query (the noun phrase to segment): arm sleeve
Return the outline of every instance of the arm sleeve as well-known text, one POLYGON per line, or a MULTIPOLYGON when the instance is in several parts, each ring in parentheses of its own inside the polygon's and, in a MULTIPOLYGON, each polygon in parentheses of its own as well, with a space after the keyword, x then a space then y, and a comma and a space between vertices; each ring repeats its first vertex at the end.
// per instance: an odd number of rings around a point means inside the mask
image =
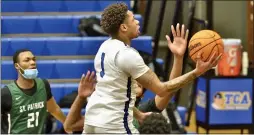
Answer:
POLYGON ((43 79, 43 83, 44 82, 47 94, 47 100, 51 99, 52 96, 51 89, 49 82, 45 79, 43 79))
POLYGON ((145 101, 145 102, 140 104, 138 108, 141 112, 158 112, 159 113, 163 111, 161 110, 160 110, 156 107, 155 98, 151 99, 147 100, 149 101, 145 101))
POLYGON ((141 76, 149 70, 149 68, 144 62, 142 58, 139 54, 138 52, 131 48, 127 48, 127 49, 119 51, 116 57, 116 66, 123 71, 129 74, 132 78, 136 79, 141 76))
POLYGON ((9 89, 6 85, 5 87, 1 89, 1 114, 5 114, 9 112, 10 112, 12 104, 12 97, 9 89))

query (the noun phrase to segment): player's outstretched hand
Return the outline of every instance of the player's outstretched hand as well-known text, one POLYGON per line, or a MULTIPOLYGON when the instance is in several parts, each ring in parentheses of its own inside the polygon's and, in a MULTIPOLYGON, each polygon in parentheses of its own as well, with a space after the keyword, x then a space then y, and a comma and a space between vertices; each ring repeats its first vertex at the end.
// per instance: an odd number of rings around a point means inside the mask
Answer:
POLYGON ((168 46, 171 51, 175 56, 179 57, 183 57, 187 47, 187 41, 189 32, 188 28, 185 33, 185 27, 183 24, 181 27, 181 31, 180 28, 180 24, 178 23, 176 27, 176 31, 173 25, 171 25, 171 29, 174 40, 173 38, 173 42, 171 42, 171 40, 169 36, 167 34, 166 37, 168 44, 168 46))
POLYGON ((202 52, 199 52, 196 59, 196 67, 195 71, 197 76, 200 76, 201 75, 210 69, 218 64, 218 62, 220 59, 222 55, 222 52, 217 58, 215 54, 217 53, 213 53, 213 54, 207 62, 202 61, 202 52))
POLYGON ((89 70, 86 74, 85 76, 83 73, 79 84, 78 91, 78 95, 83 98, 86 98, 91 95, 94 91, 96 79, 95 78, 95 74, 93 70, 92 74, 89 70))

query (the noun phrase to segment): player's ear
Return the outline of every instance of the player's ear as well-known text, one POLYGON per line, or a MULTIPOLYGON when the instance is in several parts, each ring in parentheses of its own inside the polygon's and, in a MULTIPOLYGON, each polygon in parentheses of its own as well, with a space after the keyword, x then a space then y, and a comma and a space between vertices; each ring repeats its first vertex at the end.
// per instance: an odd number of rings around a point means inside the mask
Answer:
POLYGON ((15 63, 14 65, 15 69, 20 70, 20 65, 19 67, 18 63, 15 63))
POLYGON ((127 32, 127 25, 125 24, 121 24, 120 26, 120 30, 125 32, 126 30, 127 32))

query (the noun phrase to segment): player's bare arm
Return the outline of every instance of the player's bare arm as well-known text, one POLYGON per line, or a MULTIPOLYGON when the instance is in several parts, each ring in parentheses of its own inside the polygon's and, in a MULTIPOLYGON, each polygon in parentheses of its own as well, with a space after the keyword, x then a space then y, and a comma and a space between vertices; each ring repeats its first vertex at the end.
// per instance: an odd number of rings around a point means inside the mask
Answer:
MULTIPOLYGON (((174 38, 174 40, 172 43, 169 36, 167 34, 166 37, 168 44, 169 49, 170 49, 174 56, 172 69, 170 75, 169 80, 171 80, 175 78, 180 76, 182 73, 183 58, 187 47, 187 41, 189 32, 187 29, 185 33, 185 27, 183 24, 181 27, 181 31, 180 28, 180 24, 178 23, 176 27, 176 31, 173 25, 171 25, 171 31, 174 38)), ((173 92, 164 97, 161 97, 157 95, 155 97, 155 102, 156 106, 159 110, 163 110, 168 104, 168 103, 170 100, 175 94, 175 92, 173 92)))
POLYGON ((71 107, 70 112, 68 114, 66 119, 64 123, 64 127, 65 131, 69 132, 74 131, 81 131, 83 130, 84 122, 84 116, 81 115, 81 111, 85 101, 86 101, 86 99, 79 96, 77 96, 71 107))
POLYGON ((81 131, 83 130, 84 122, 84 116, 81 115, 81 111, 85 101, 86 101, 87 97, 91 95, 93 93, 95 84, 95 73, 93 72, 88 71, 86 75, 83 74, 80 81, 78 89, 78 95, 75 100, 71 107, 69 114, 68 114, 65 122, 64 123, 64 129, 67 131, 81 131))
POLYGON ((153 112, 148 112, 144 113, 140 111, 135 107, 134 106, 133 111, 134 117, 140 122, 138 123, 143 123, 144 119, 152 113, 153 112))
POLYGON ((64 123, 64 122, 66 118, 66 117, 62 111, 61 110, 61 109, 56 102, 53 96, 47 101, 47 109, 49 113, 62 123, 64 123))
POLYGON ((220 54, 216 59, 215 54, 215 52, 212 56, 207 62, 203 62, 201 59, 201 54, 200 52, 197 56, 196 61, 197 59, 196 67, 195 69, 181 76, 169 81, 165 82, 161 82, 158 78, 156 74, 152 71, 150 70, 140 77, 136 79, 142 86, 151 90, 159 96, 162 97, 166 96, 169 92, 170 93, 174 92, 181 88, 185 85, 192 81, 196 78, 201 75, 205 72, 210 69, 217 64, 222 54, 220 54))

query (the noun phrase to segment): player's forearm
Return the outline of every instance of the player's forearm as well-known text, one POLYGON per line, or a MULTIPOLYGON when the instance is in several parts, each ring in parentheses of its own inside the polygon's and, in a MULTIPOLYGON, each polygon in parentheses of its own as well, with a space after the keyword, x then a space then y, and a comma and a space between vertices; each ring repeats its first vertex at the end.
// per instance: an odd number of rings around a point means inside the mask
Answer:
POLYGON ((134 106, 133 111, 134 118, 139 119, 140 119, 141 115, 141 112, 135 107, 134 106))
MULTIPOLYGON (((170 74, 169 80, 171 80, 181 75, 182 73, 183 57, 180 57, 174 56, 174 61, 171 73, 170 74)), ((165 109, 172 97, 174 96, 175 92, 171 93, 168 93, 168 95, 163 97, 161 97, 157 95, 155 97, 155 101, 156 107, 160 110, 161 110, 165 109)))
POLYGON ((56 102, 54 98, 55 97, 51 97, 47 102, 47 109, 50 114, 51 112, 52 117, 53 116, 58 120, 63 123, 64 123, 64 122, 66 118, 66 117, 62 111, 61 110, 61 109, 56 102))
POLYGON ((164 97, 160 97, 156 95, 155 100, 156 108, 162 111, 163 110, 167 107, 169 102, 172 98, 174 96, 175 92, 171 93, 164 97))
POLYGON ((175 78, 180 76, 182 73, 183 59, 183 57, 178 56, 174 56, 174 60, 172 70, 170 74, 169 80, 171 80, 175 78))
POLYGON ((66 117, 59 106, 57 106, 53 111, 49 111, 51 114, 53 116, 62 123, 64 123, 64 122, 66 119, 66 117))
MULTIPOLYGON (((156 74, 150 70, 149 70, 144 74, 140 77, 136 79, 140 84, 146 88, 151 90, 157 95, 161 97, 163 97, 167 96, 167 95, 172 93, 181 88, 188 83, 194 80, 197 76, 197 71, 196 69, 192 71, 179 77, 174 79, 167 82, 161 82, 158 78, 156 74)), ((201 74, 199 73, 198 73, 199 75, 201 74)))
POLYGON ((185 85, 189 83, 199 76, 196 71, 197 70, 193 70, 181 76, 171 80, 163 83, 164 87, 163 89, 164 93, 165 91, 171 93, 175 92, 179 89, 183 87, 185 85))
MULTIPOLYGON (((71 107, 69 114, 68 114, 65 123, 64 121, 64 126, 65 130, 70 131, 75 131, 76 129, 80 130, 80 127, 83 127, 84 121, 84 119, 82 119, 81 111, 85 101, 86 101, 86 98, 82 98, 79 96, 77 96, 74 102, 71 107)), ((82 131, 82 128, 81 129, 82 131)))

